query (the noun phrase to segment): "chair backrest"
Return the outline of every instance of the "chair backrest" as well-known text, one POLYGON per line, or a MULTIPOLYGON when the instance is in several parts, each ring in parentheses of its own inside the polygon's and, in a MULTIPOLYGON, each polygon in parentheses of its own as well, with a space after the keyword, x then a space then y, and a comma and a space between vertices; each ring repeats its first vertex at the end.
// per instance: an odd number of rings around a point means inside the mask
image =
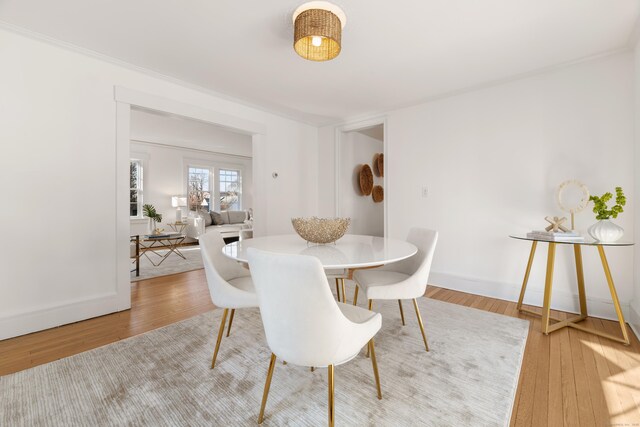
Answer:
POLYGON ((399 272, 410 275, 420 286, 424 285, 423 293, 426 289, 427 282, 438 238, 438 231, 415 227, 410 229, 407 240, 418 248, 418 252, 413 256, 405 260, 385 266, 384 269, 399 272))
POLYGON ((200 236, 199 241, 206 276, 212 301, 216 306, 226 308, 235 308, 239 305, 252 306, 256 304, 245 305, 251 299, 255 300, 255 295, 232 286, 227 282, 233 279, 250 276, 250 272, 235 261, 227 257, 222 253, 222 249, 225 245, 224 239, 218 231, 212 230, 200 236))
POLYGON ((251 248, 248 252, 248 259, 258 299, 267 341, 273 353, 278 357, 291 363, 304 366, 323 366, 323 361, 328 365, 336 354, 343 338, 350 330, 351 322, 342 314, 331 293, 322 265, 317 258, 309 256, 276 254, 251 248))

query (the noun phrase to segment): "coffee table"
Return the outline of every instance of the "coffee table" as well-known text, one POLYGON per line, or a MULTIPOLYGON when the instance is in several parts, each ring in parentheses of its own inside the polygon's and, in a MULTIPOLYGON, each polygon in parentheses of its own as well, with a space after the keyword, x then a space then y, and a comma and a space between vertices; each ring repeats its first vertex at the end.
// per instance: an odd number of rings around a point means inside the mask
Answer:
POLYGON ((179 247, 181 243, 185 240, 186 235, 177 233, 166 233, 157 236, 151 235, 145 235, 140 238, 140 256, 143 255, 156 267, 160 265, 168 257, 172 254, 175 254, 186 260, 186 257, 180 252, 179 247), (161 258, 156 264, 147 253, 151 252, 161 258), (159 249, 167 249, 167 252, 163 255, 157 252, 159 249))

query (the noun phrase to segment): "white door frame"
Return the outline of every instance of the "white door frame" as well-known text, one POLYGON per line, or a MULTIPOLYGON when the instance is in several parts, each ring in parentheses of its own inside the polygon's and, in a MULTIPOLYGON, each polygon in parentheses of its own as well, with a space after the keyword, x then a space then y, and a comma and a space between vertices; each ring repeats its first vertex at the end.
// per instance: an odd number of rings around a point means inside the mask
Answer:
MULTIPOLYGON (((129 309, 131 305, 129 243, 130 234, 129 199, 129 181, 130 131, 130 117, 131 107, 138 107, 209 123, 252 136, 252 165, 254 177, 265 176, 267 152, 264 143, 266 139, 266 125, 204 108, 118 86, 114 86, 114 98, 116 105, 116 216, 115 224, 116 242, 116 290, 118 302, 118 311, 129 309)), ((256 215, 254 226, 254 234, 259 235, 266 230, 267 218, 266 202, 267 198, 266 182, 254 179, 253 185, 254 195, 262 195, 253 199, 253 208, 256 215)))
MULTIPOLYGON (((388 129, 387 118, 383 116, 356 122, 349 123, 335 128, 334 147, 334 166, 335 173, 334 178, 335 216, 340 218, 340 199, 341 195, 340 188, 340 183, 342 178, 340 170, 341 162, 341 152, 340 147, 345 133, 364 129, 379 125, 383 125, 383 152, 386 161, 387 155, 388 137, 388 129)), ((384 236, 388 237, 388 205, 387 200, 388 176, 389 176, 387 162, 385 161, 384 167, 383 186, 385 190, 385 196, 383 209, 384 213, 384 236)))

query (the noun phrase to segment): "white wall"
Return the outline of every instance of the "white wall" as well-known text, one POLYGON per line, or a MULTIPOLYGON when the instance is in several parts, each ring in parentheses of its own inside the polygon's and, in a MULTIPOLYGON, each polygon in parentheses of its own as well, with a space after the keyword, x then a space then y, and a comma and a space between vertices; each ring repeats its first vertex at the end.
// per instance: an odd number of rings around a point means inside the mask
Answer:
POLYGON ((0 34, 0 112, 0 140, 5 148, 0 160, 0 191, 10 208, 1 209, 0 221, 5 241, 11 243, 0 248, 0 339, 129 308, 117 299, 116 266, 116 246, 124 243, 116 241, 116 104, 114 100, 114 86, 119 86, 262 124, 267 131, 257 139, 263 146, 253 150, 260 155, 254 157, 254 182, 261 181, 261 191, 254 199, 254 206, 264 206, 264 211, 256 211, 262 218, 265 227, 258 233, 282 233, 291 231, 290 217, 317 214, 317 129, 313 127, 145 74, 101 59, 1 29, 0 34), (280 172, 277 181, 271 178, 272 171, 280 172))
MULTIPOLYGON (((510 233, 522 233, 543 227, 545 215, 563 215, 554 202, 554 192, 560 182, 573 178, 581 180, 597 195, 621 185, 630 197, 634 194, 633 56, 627 52, 396 111, 387 113, 385 173, 388 184, 385 193, 388 210, 388 232, 391 237, 404 238, 412 225, 437 229, 440 236, 430 281, 437 285, 500 298, 517 299, 530 247, 528 243, 507 238, 510 233), (428 186, 428 198, 421 198, 421 186, 428 186)), ((606 282, 595 248, 584 248, 586 285, 591 314, 615 316, 606 282)), ((567 247, 560 247, 557 256, 553 302, 554 307, 569 310, 577 309, 575 275, 572 251, 567 247)), ((612 248, 607 251, 620 298, 627 312, 633 293, 633 248, 612 248)), ((541 305, 547 245, 540 245, 534 264, 526 302, 541 305)), ((629 240, 634 236, 634 205, 632 201, 616 222, 625 228, 629 240)), ((577 227, 583 232, 596 220, 591 212, 587 210, 576 217, 577 227)), ((324 128, 320 130, 322 151, 333 148, 332 129, 324 128)), ((323 190, 321 206, 331 204, 332 190, 323 190)), ((330 168, 321 163, 321 182, 330 168)), ((325 152, 319 159, 326 162, 332 155, 325 152)))
MULTIPOLYGON (((368 164, 374 171, 373 164, 376 153, 383 153, 383 142, 358 132, 344 132, 340 140, 340 173, 339 192, 340 196, 339 213, 340 217, 351 217, 351 223, 348 233, 379 236, 384 236, 384 203, 374 203, 371 196, 363 196, 360 191, 359 182, 359 173, 362 164, 368 164)), ((374 185, 383 185, 383 178, 377 176, 374 172, 374 185)))
MULTIPOLYGON (((246 210, 253 207, 252 162, 249 158, 192 150, 180 147, 170 147, 132 141, 131 146, 132 157, 142 156, 145 162, 144 175, 144 193, 143 203, 153 204, 158 212, 163 214, 163 220, 159 227, 167 229, 166 223, 175 221, 176 208, 171 207, 171 195, 186 195, 187 189, 185 164, 210 165, 221 167, 236 168, 242 171, 243 192, 242 197, 242 208, 246 210)), ((148 233, 148 220, 131 220, 131 235, 148 233)), ((187 207, 182 207, 183 214, 185 217, 188 213, 187 207)))
POLYGON ((252 140, 250 135, 230 131, 224 128, 203 122, 171 115, 159 114, 155 112, 137 109, 132 109, 131 113, 130 136, 132 140, 152 142, 167 145, 185 147, 220 153, 240 155, 240 156, 252 157, 252 140))
MULTIPOLYGON (((640 201, 640 40, 636 44, 634 54, 635 61, 634 68, 635 90, 635 159, 634 163, 635 169, 635 182, 634 203, 637 205, 640 201)), ((636 333, 640 338, 640 248, 635 247, 635 251, 634 298, 631 304, 630 315, 627 319, 636 333)), ((635 236, 634 240, 636 244, 640 244, 640 209, 636 209, 635 214, 635 236)))
POLYGON ((317 192, 319 200, 318 207, 318 215, 321 217, 333 217, 336 213, 336 204, 335 200, 337 183, 336 180, 335 141, 336 128, 333 126, 326 126, 318 128, 318 148, 317 157, 319 162, 317 192))

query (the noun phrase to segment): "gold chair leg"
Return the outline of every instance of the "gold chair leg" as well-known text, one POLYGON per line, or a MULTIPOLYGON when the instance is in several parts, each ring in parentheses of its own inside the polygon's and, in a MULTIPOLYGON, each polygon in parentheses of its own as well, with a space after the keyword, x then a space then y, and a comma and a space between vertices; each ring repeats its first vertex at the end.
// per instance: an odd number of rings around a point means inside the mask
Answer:
POLYGON ((329 364, 328 369, 328 421, 329 427, 334 427, 334 366, 329 364))
POLYGON ((614 305, 619 322, 625 345, 630 345, 630 341, 628 335, 624 318, 621 308, 611 273, 607 259, 602 244, 597 246, 607 281, 614 305))
POLYGON ((517 310, 521 310, 520 309, 522 305, 530 273, 535 254, 536 249, 537 245, 537 241, 533 241, 525 273, 522 286, 517 305, 517 310))
POLYGON ((343 278, 341 279, 342 287, 342 293, 343 303, 347 303, 346 294, 345 279, 343 278))
POLYGON ((219 331, 215 348, 213 356, 211 365, 211 369, 213 369, 214 368, 222 338, 224 331, 228 309, 225 308, 222 317, 219 331))
POLYGON ((402 323, 402 325, 405 326, 405 320, 403 310, 402 302, 399 298, 398 301, 399 307, 402 323))
POLYGON ((426 336, 422 319, 420 313, 417 301, 416 299, 413 299, 413 302, 418 321, 423 339, 425 346, 426 351, 428 352, 429 350, 426 336))
POLYGON ((341 300, 340 293, 339 278, 335 278, 336 290, 336 295, 337 301, 339 301, 341 300))
POLYGON ((274 370, 276 363, 276 355, 272 353, 271 356, 270 363, 265 384, 261 406, 260 412, 258 420, 258 424, 262 424, 264 417, 264 411, 265 409, 271 382, 274 370))
POLYGON ((374 342, 373 337, 369 342, 368 346, 370 350, 373 370, 376 384, 377 392, 378 399, 382 399, 382 395, 381 391, 380 380, 378 370, 377 362, 375 353, 374 342))
POLYGON ((359 288, 357 284, 356 283, 354 294, 354 298, 353 305, 355 306, 357 305, 357 301, 359 288))
POLYGON ((236 309, 232 309, 231 312, 230 316, 229 323, 226 336, 229 337, 232 324, 234 318, 235 310, 236 309))

